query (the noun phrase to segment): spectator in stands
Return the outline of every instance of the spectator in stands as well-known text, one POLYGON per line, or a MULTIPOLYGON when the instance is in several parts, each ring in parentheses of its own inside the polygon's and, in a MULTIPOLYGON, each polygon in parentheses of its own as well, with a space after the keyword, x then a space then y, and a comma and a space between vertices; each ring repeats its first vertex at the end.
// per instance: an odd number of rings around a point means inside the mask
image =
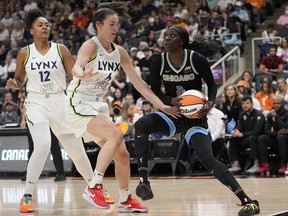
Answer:
POLYGON ((13 27, 14 25, 14 21, 12 17, 10 12, 8 11, 7 11, 4 16, 1 20, 1 24, 2 23, 4 24, 7 29, 8 27, 8 29, 13 27))
POLYGON ((260 135, 258 139, 258 149, 261 163, 260 167, 256 171, 256 173, 264 173, 270 171, 269 159, 268 158, 268 147, 274 150, 276 149, 279 154, 281 163, 278 171, 280 174, 284 174, 287 168, 288 140, 288 112, 284 108, 285 102, 282 96, 275 96, 274 99, 274 106, 270 113, 267 116, 265 126, 265 134, 260 135))
POLYGON ((20 21, 16 21, 14 24, 14 27, 11 33, 10 39, 12 40, 10 41, 21 41, 23 38, 24 30, 23 21, 19 20, 20 21))
POLYGON ((119 32, 118 33, 117 31, 116 36, 114 40, 114 43, 117 45, 122 46, 128 53, 129 51, 129 47, 127 42, 124 37, 123 33, 119 32))
POLYGON ((7 79, 15 77, 14 76, 15 70, 16 68, 16 64, 17 63, 13 62, 13 56, 11 54, 7 54, 5 64, 3 68, 5 74, 6 72, 7 76, 7 79))
POLYGON ((242 9, 242 3, 241 1, 237 1, 234 6, 235 6, 235 11, 230 14, 231 17, 238 17, 240 19, 241 25, 240 27, 241 31, 241 40, 244 41, 246 40, 246 25, 248 25, 249 21, 249 16, 246 10, 242 9))
POLYGON ((63 17, 59 25, 59 30, 63 31, 64 32, 68 31, 70 30, 72 25, 73 25, 73 21, 69 19, 69 12, 67 11, 65 11, 63 15, 63 17))
POLYGON ((253 106, 254 109, 261 111, 261 108, 260 103, 255 97, 254 90, 255 92, 255 90, 248 87, 248 88, 245 89, 245 95, 250 96, 252 98, 253 106))
POLYGON ((88 17, 87 19, 86 15, 84 15, 82 10, 78 10, 78 12, 76 14, 75 18, 73 20, 73 24, 82 29, 85 29, 88 25, 88 17))
POLYGON ((184 22, 180 15, 181 14, 176 14, 174 17, 173 21, 174 25, 182 28, 186 29, 187 24, 184 22))
MULTIPOLYGON (((124 96, 121 90, 122 89, 116 88, 115 88, 113 93, 112 91, 112 95, 113 99, 111 103, 113 107, 113 104, 117 102, 121 107, 124 99, 124 96)), ((112 89, 114 88, 109 88, 112 89)))
POLYGON ((231 138, 228 150, 229 150, 229 156, 232 163, 232 167, 228 169, 231 172, 237 172, 241 171, 240 162, 241 158, 239 153, 243 150, 247 148, 251 148, 250 156, 254 161, 254 165, 246 172, 250 173, 254 173, 259 167, 259 159, 258 152, 254 150, 257 149, 258 141, 258 136, 263 133, 264 126, 265 122, 265 118, 263 114, 259 111, 253 108, 253 104, 251 96, 243 96, 242 103, 243 111, 240 115, 237 127, 232 133, 232 138, 231 138), (254 145, 255 147, 251 147, 254 145))
MULTIPOLYGON (((209 18, 210 16, 210 7, 208 5, 207 0, 203 0, 203 2, 202 0, 194 15, 196 15, 199 21, 200 22, 204 24, 205 20, 209 18)), ((214 15, 218 15, 216 14, 218 13, 214 14, 214 15)), ((213 30, 213 27, 212 28, 213 30)))
POLYGON ((269 74, 273 75, 273 80, 276 80, 276 75, 283 72, 284 62, 282 58, 276 55, 276 46, 271 46, 269 49, 269 55, 263 57, 260 64, 259 71, 261 73, 269 74))
POLYGON ((211 38, 212 40, 216 40, 222 42, 226 37, 227 33, 227 29, 221 26, 221 21, 219 20, 215 20, 214 23, 214 27, 211 34, 211 38))
POLYGON ((234 129, 236 128, 240 113, 242 112, 242 105, 240 101, 238 100, 237 89, 231 84, 229 85, 228 85, 224 88, 225 98, 225 103, 224 101, 222 112, 227 116, 226 125, 226 133, 231 134, 234 129))
POLYGON ((136 106, 134 97, 132 93, 128 92, 125 96, 124 98, 124 102, 131 104, 133 104, 134 112, 135 113, 140 114, 141 112, 141 110, 136 106))
POLYGON ((0 22, 0 42, 8 42, 10 38, 10 35, 8 30, 3 23, 0 22))
POLYGON ((140 58, 139 64, 138 64, 141 70, 141 76, 144 81, 148 84, 150 84, 150 68, 153 58, 151 50, 148 48, 144 48, 143 50, 144 56, 141 60, 140 58))
POLYGON ((6 111, 3 111, 1 114, 0 124, 4 126, 7 124, 17 124, 14 126, 18 126, 20 122, 20 117, 16 111, 15 111, 14 107, 14 103, 12 101, 8 101, 10 102, 5 103, 6 111))
POLYGON ((126 86, 127 88, 126 76, 125 71, 124 73, 122 66, 118 71, 113 80, 111 84, 110 89, 111 93, 114 93, 116 89, 119 89, 122 93, 122 95, 126 95, 127 90, 126 86))
POLYGON ((278 34, 279 33, 275 30, 275 26, 274 23, 269 23, 266 27, 266 29, 262 31, 261 37, 265 39, 262 39, 262 44, 260 48, 260 59, 261 59, 269 53, 270 47, 274 45, 274 46, 277 45, 277 39, 275 38, 278 34))
POLYGON ((142 117, 143 116, 151 113, 154 112, 154 108, 152 103, 148 100, 144 99, 142 102, 142 104, 141 113, 139 117, 142 117))
POLYGON ((287 7, 286 5, 284 14, 280 15, 276 22, 276 24, 280 26, 280 27, 284 27, 284 28, 288 26, 288 5, 287 7))
POLYGON ((26 4, 24 6, 24 11, 27 12, 33 9, 37 9, 38 7, 37 3, 31 0, 26 0, 26 4))
POLYGON ((216 23, 215 22, 216 20, 220 20, 220 17, 218 13, 214 11, 213 12, 212 10, 211 15, 209 18, 207 26, 208 26, 208 31, 211 32, 212 32, 216 23))
POLYGON ((191 38, 191 41, 198 36, 202 36, 206 38, 209 38, 210 37, 210 33, 209 33, 207 25, 200 24, 198 27, 199 28, 193 31, 191 36, 193 36, 189 38, 191 38))
POLYGON ((7 79, 7 74, 5 70, 4 72, 4 69, 2 65, 0 63, 0 87, 5 87, 7 79))
POLYGON ((238 93, 238 99, 241 101, 243 97, 246 93, 246 89, 249 87, 247 82, 243 80, 239 80, 237 85, 238 93))
POLYGON ((120 116, 116 117, 115 122, 115 124, 119 124, 124 123, 131 124, 129 125, 133 126, 135 122, 139 119, 139 113, 135 113, 134 110, 134 105, 133 103, 125 102, 122 105, 122 111, 120 116))
POLYGON ((229 4, 233 4, 234 5, 235 4, 235 0, 219 0, 217 4, 220 8, 221 12, 222 12, 226 11, 229 4))
POLYGON ((139 41, 145 40, 146 41, 149 34, 151 30, 151 26, 148 21, 148 17, 147 15, 143 15, 140 20, 139 22, 136 26, 136 28, 133 35, 132 34, 132 38, 136 38, 139 41))
POLYGON ((152 31, 154 32, 156 36, 160 36, 158 35, 160 34, 162 30, 166 28, 166 26, 162 19, 161 20, 160 15, 159 17, 158 15, 154 17, 154 21, 152 25, 151 30, 152 31))
POLYGON ((273 106, 273 101, 274 103, 273 97, 275 96, 272 87, 271 82, 263 82, 260 87, 261 90, 260 91, 256 93, 255 98, 259 101, 261 108, 262 113, 266 116, 272 110, 273 106))
POLYGON ((275 96, 279 96, 283 98, 285 103, 285 106, 284 106, 287 111, 288 109, 288 91, 287 80, 284 78, 282 77, 277 79, 277 89, 275 93, 275 96))
POLYGON ((149 46, 149 50, 150 48, 151 52, 155 50, 154 49, 158 48, 157 45, 158 47, 157 43, 156 36, 154 31, 150 31, 149 36, 148 34, 147 42, 149 46))
POLYGON ((144 50, 144 49, 148 48, 149 50, 149 45, 146 40, 142 40, 144 41, 140 41, 138 48, 139 46, 139 48, 137 52, 137 53, 136 57, 140 59, 139 60, 145 57, 144 50))
POLYGON ((282 58, 284 63, 283 69, 286 70, 288 70, 288 43, 287 38, 282 38, 281 41, 280 46, 277 47, 277 51, 276 55, 282 58))
POLYGON ((254 84, 255 85, 254 83, 253 85, 253 76, 251 72, 248 70, 246 70, 242 72, 241 79, 242 80, 246 81, 248 85, 248 87, 253 88, 255 88, 254 84))

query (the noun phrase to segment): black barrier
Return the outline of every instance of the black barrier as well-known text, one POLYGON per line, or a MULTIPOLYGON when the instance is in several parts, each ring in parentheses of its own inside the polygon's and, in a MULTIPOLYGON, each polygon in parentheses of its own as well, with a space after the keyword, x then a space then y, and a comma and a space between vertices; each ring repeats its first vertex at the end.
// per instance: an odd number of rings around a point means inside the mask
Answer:
MULTIPOLYGON (((28 156, 28 146, 27 131, 20 128, 1 128, 0 131, 0 173, 7 173, 9 172, 13 173, 22 172, 26 172, 28 156)), ((64 165, 64 169, 66 173, 72 173, 73 165, 72 160, 68 156, 65 150, 61 147, 62 156, 64 165)), ((49 154, 44 167, 43 172, 56 172, 53 162, 53 158, 50 152, 49 154)))

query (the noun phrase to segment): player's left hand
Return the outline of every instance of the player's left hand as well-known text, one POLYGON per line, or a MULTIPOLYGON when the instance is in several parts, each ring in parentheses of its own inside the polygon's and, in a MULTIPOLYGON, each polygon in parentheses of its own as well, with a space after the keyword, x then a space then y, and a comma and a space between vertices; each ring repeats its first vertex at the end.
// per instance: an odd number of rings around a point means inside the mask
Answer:
POLYGON ((205 100, 205 104, 201 110, 199 111, 197 116, 199 117, 197 118, 200 118, 207 115, 209 111, 213 108, 214 104, 214 103, 207 100, 205 100))
POLYGON ((167 114, 172 116, 174 118, 181 117, 181 113, 178 107, 176 106, 171 106, 165 105, 161 107, 160 110, 167 114))

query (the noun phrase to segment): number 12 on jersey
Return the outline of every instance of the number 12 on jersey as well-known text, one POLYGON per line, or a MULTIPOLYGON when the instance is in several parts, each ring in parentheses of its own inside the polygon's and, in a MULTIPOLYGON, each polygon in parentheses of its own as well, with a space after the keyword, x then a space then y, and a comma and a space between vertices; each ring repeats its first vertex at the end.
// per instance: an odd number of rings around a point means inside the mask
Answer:
POLYGON ((50 81, 50 72, 48 71, 39 71, 40 80, 41 82, 45 82, 50 81))

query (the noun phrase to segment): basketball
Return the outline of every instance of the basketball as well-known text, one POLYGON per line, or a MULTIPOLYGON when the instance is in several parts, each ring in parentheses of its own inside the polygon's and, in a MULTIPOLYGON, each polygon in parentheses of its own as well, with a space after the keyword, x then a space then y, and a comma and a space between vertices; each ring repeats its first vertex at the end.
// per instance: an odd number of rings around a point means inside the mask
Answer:
POLYGON ((197 90, 188 90, 181 95, 181 98, 179 102, 180 104, 180 108, 181 114, 188 118, 194 119, 198 118, 198 112, 202 109, 206 102, 206 96, 201 92, 197 90))

